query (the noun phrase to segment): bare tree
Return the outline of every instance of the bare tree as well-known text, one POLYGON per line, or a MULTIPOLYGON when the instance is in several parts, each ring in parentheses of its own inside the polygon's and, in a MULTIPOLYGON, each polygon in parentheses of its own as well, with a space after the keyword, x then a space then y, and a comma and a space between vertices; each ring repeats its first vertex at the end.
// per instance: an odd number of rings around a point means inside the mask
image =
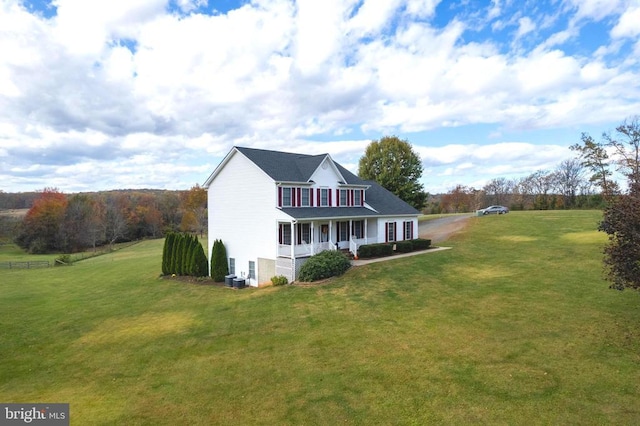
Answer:
POLYGON ((616 156, 616 161, 618 168, 628 179, 630 186, 634 184, 640 184, 640 116, 635 116, 629 120, 625 120, 621 125, 616 128, 616 134, 613 136, 608 133, 603 134, 603 138, 607 141, 607 145, 614 149, 616 156))
POLYGON ((563 196, 565 208, 569 208, 574 207, 577 193, 584 180, 584 167, 578 159, 569 159, 561 162, 556 169, 554 173, 554 183, 559 193, 563 196))
POLYGON ((485 204, 506 205, 510 204, 508 199, 511 197, 514 187, 514 182, 502 177, 495 178, 488 182, 483 188, 485 195, 485 204))

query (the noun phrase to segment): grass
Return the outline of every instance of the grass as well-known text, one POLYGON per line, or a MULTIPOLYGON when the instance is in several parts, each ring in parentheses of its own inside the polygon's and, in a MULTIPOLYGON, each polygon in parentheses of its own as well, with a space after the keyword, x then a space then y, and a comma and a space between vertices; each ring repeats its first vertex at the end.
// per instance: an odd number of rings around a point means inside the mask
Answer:
POLYGON ((357 267, 327 284, 307 287, 288 286, 236 291, 221 287, 187 284, 159 278, 162 241, 147 241, 108 255, 85 260, 67 268, 2 272, 0 302, 5 315, 0 316, 0 400, 7 402, 70 402, 72 424, 443 424, 636 424, 640 418, 640 343, 637 330, 640 293, 611 291, 602 277, 601 249, 606 237, 595 231, 599 212, 565 211, 561 212, 515 212, 502 216, 470 218, 468 230, 446 243, 454 249, 357 267))

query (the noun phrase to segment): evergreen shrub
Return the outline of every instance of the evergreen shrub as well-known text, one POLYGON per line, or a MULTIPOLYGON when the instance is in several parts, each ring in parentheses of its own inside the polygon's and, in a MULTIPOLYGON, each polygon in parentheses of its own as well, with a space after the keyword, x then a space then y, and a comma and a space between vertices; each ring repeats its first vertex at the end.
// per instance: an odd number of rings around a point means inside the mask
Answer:
POLYGON ((227 257, 226 254, 226 249, 222 241, 216 238, 213 245, 211 259, 211 275, 212 279, 216 282, 224 282, 225 276, 229 274, 227 257))
POLYGON ((328 250, 312 256, 308 259, 300 269, 299 278, 302 281, 313 281, 341 275, 349 269, 351 264, 348 258, 342 253, 338 251, 328 250))
POLYGON ((411 240, 413 247, 414 250, 423 250, 427 249, 431 247, 431 242, 433 242, 429 239, 418 238, 418 239, 411 240))

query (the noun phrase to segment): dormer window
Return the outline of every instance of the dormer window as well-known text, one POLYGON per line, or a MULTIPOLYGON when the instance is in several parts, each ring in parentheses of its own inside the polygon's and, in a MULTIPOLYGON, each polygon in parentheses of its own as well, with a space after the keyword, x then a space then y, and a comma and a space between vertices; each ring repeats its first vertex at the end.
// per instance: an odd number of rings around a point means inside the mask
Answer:
POLYGON ((354 205, 357 206, 361 206, 362 204, 362 200, 361 195, 362 197, 362 191, 360 190, 355 190, 354 193, 354 205))

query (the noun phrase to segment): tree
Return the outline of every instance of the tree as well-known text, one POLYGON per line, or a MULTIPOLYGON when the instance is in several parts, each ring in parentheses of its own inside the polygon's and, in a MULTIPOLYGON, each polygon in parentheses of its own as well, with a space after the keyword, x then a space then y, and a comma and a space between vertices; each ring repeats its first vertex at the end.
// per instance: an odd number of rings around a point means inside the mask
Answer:
POLYGON ((442 208, 445 212, 454 213, 461 213, 470 211, 476 207, 475 198, 476 190, 472 188, 461 185, 457 185, 457 186, 442 196, 441 205, 442 203, 442 208))
POLYGON ((420 209, 425 205, 428 194, 423 189, 423 185, 418 182, 422 175, 423 170, 420 158, 413 150, 408 141, 400 139, 396 136, 385 136, 378 141, 374 140, 367 147, 364 156, 360 158, 358 174, 362 179, 375 181, 415 208, 420 209))
POLYGON ((67 197, 55 188, 45 188, 29 210, 24 218, 22 229, 16 240, 19 245, 33 253, 44 253, 52 251, 60 250, 64 247, 61 238, 61 229, 67 205, 67 197))
POLYGON ((554 172, 554 180, 557 188, 564 198, 564 204, 565 208, 570 208, 574 206, 577 192, 583 182, 583 172, 584 168, 581 162, 576 159, 569 159, 561 162, 554 172))
POLYGON ((583 145, 577 144, 571 146, 570 149, 579 153, 579 157, 582 161, 582 165, 591 171, 592 175, 589 180, 601 188, 603 196, 607 199, 618 192, 617 184, 611 180, 612 173, 609 169, 610 161, 609 156, 603 143, 596 142, 592 137, 583 132, 581 138, 583 145))
POLYGON ((611 287, 621 290, 626 287, 640 289, 640 185, 634 183, 630 192, 619 196, 605 208, 603 219, 599 226, 599 230, 605 232, 609 235, 609 241, 604 250, 605 257, 604 261, 608 276, 612 283, 611 287))
POLYGON ((211 275, 212 279, 216 282, 222 282, 225 280, 225 276, 229 274, 226 252, 226 248, 221 240, 215 239, 212 249, 211 262, 211 275))
POLYGON ((197 232, 202 236, 207 226, 207 191, 197 184, 184 194, 182 204, 184 212, 181 223, 181 229, 186 232, 197 232))
POLYGON ((513 191, 514 183, 503 177, 495 178, 488 182, 483 188, 485 194, 486 200, 485 204, 504 205, 508 205, 508 199, 513 191))
POLYGON ((124 194, 113 197, 107 197, 104 203, 105 205, 105 213, 104 227, 106 239, 112 249, 114 244, 120 239, 125 238, 127 234, 127 223, 126 218, 127 212, 130 208, 130 201, 124 194))
POLYGON ((640 124, 637 116, 631 122, 625 121, 621 126, 617 127, 615 136, 605 135, 608 144, 614 148, 616 153, 616 161, 622 171, 628 179, 628 191, 611 199, 604 211, 603 219, 599 226, 599 230, 608 233, 609 241, 604 251, 605 256, 604 261, 613 288, 619 289, 628 288, 640 289, 640 124))
POLYGON ((614 150, 616 156, 615 160, 618 166, 618 170, 622 172, 627 177, 630 187, 636 184, 640 184, 640 116, 635 116, 629 120, 625 120, 621 125, 616 128, 616 132, 613 136, 608 133, 603 134, 604 139, 607 141, 607 145, 614 150))
POLYGON ((84 194, 75 194, 69 198, 65 212, 61 229, 61 241, 66 252, 76 252, 91 246, 95 249, 99 235, 100 210, 95 200, 84 194))

